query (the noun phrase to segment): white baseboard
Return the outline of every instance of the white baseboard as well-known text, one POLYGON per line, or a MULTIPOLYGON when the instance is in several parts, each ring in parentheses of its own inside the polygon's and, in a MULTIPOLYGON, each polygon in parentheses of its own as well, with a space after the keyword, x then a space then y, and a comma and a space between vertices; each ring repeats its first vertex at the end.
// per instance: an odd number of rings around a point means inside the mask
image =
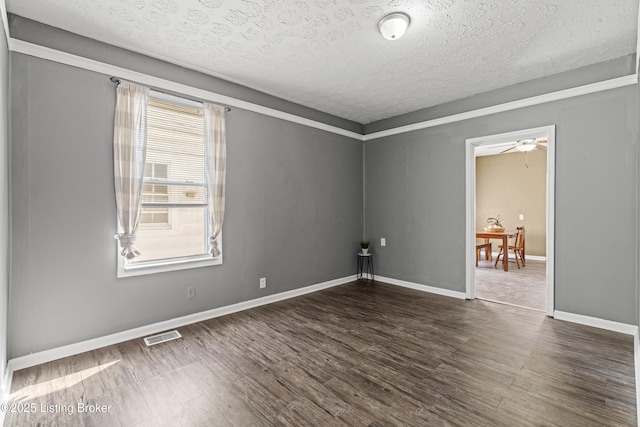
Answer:
POLYGON ((466 299, 466 293, 462 292, 454 291, 437 287, 409 282, 401 280, 385 277, 379 276, 375 276, 376 280, 390 284, 403 287, 421 291, 460 299, 466 299))
POLYGON ((66 357, 154 334, 168 330, 257 307, 311 293, 350 282, 355 280, 356 275, 333 280, 255 299, 164 321, 105 336, 64 346, 19 357, 9 360, 7 372, 10 376, 15 371, 23 369, 66 357))
POLYGON ((553 317, 556 319, 589 326, 635 336, 638 334, 638 326, 630 324, 623 323, 587 316, 564 312, 555 310, 553 317))

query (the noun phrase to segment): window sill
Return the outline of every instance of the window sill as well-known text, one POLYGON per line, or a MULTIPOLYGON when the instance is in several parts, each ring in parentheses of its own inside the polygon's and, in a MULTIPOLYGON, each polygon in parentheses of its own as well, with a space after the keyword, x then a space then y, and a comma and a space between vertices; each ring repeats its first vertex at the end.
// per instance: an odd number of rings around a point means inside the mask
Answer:
POLYGON ((202 256, 193 257, 155 262, 141 263, 137 265, 127 265, 126 260, 118 254, 118 268, 117 277, 121 278, 145 275, 166 272, 205 267, 222 264, 222 255, 216 258, 211 257, 206 255, 202 256))

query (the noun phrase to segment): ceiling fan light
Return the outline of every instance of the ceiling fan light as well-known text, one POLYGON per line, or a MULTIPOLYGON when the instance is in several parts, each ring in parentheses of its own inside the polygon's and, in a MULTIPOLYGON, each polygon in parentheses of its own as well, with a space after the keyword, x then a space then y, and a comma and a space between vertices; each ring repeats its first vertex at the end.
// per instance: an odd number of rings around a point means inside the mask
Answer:
POLYGON ((385 16, 378 22, 378 28, 383 37, 388 40, 396 40, 402 37, 410 23, 410 18, 407 14, 400 12, 396 12, 385 16))
POLYGON ((519 141, 518 140, 516 147, 517 150, 523 152, 528 152, 534 150, 536 147, 536 140, 534 139, 527 139, 519 141))
POLYGON ((528 152, 533 150, 536 148, 535 144, 523 144, 521 145, 516 146, 516 147, 517 150, 523 152, 528 152))

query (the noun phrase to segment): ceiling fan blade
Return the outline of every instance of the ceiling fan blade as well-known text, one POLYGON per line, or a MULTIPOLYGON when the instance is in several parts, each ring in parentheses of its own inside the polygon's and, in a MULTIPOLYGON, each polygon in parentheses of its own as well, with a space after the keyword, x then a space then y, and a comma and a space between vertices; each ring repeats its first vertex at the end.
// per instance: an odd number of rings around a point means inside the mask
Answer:
POLYGON ((510 151, 516 148, 516 146, 515 145, 511 147, 498 153, 498 154, 502 154, 510 151))

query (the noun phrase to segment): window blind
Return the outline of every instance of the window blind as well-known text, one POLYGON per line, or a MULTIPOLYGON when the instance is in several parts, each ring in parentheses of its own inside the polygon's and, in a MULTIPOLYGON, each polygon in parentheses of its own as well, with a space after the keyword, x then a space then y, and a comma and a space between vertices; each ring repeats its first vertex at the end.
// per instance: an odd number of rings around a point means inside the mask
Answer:
POLYGON ((150 179, 145 177, 145 182, 166 180, 174 183, 191 184, 195 183, 204 185, 204 127, 202 110, 168 103, 151 98, 148 103, 147 118, 147 157, 146 162, 167 165, 166 178, 158 176, 150 179))

